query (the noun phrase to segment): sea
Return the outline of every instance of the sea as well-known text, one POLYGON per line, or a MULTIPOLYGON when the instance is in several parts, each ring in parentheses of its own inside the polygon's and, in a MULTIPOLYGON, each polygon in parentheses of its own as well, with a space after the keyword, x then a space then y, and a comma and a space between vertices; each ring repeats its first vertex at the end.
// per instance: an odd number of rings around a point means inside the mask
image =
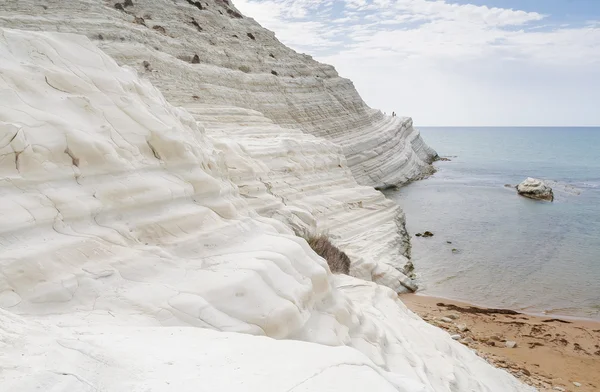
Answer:
POLYGON ((386 193, 401 205, 406 214, 408 231, 412 236, 412 257, 421 294, 465 301, 482 306, 514 309, 533 314, 541 314, 600 320, 600 128, 566 127, 505 127, 420 127, 424 141, 449 161, 435 162, 437 172, 429 178, 386 193), (555 202, 537 201, 518 196, 515 189, 506 185, 517 185, 528 177, 547 180, 554 190, 555 202), (429 230, 435 235, 427 239, 414 235, 429 230))

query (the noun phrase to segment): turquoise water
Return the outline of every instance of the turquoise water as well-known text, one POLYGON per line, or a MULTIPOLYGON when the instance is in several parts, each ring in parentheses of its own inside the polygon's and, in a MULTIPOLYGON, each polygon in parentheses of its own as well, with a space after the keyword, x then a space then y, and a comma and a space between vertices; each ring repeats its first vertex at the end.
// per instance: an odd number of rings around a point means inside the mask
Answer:
POLYGON ((424 140, 442 156, 448 156, 453 161, 436 163, 439 172, 428 178, 387 194, 402 206, 407 216, 407 226, 411 234, 428 230, 435 234, 432 238, 413 237, 413 257, 420 286, 424 294, 472 302, 480 305, 518 309, 528 312, 600 319, 600 128, 420 128, 424 140), (515 189, 505 188, 505 184, 515 185, 528 177, 558 181, 554 187, 555 199, 553 203, 535 201, 517 196, 515 189))

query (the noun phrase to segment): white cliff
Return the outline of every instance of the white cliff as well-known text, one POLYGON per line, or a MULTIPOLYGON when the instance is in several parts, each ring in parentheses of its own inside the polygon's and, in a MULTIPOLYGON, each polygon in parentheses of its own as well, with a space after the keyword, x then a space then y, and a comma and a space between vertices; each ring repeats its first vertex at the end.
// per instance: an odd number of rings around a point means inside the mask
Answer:
POLYGON ((430 164, 436 153, 425 145, 409 118, 390 117, 370 108, 363 102, 350 80, 340 77, 332 66, 316 62, 309 55, 299 54, 280 43, 272 32, 263 28, 252 19, 241 15, 229 0, 193 0, 99 1, 19 0, 3 4, 0 25, 23 29, 75 32, 88 36, 119 63, 133 66, 146 74, 172 104, 183 105, 190 103, 233 106, 256 110, 283 127, 300 129, 308 133, 328 139, 341 146, 358 183, 373 186, 397 185, 430 173, 432 169, 430 164))
MULTIPOLYGON (((291 391, 367 389, 405 391, 531 391, 506 372, 493 367, 439 329, 429 325, 406 309, 391 289, 346 275, 332 275, 327 266, 292 229, 294 221, 311 221, 311 213, 281 201, 295 199, 293 195, 276 196, 263 191, 259 180, 254 201, 248 174, 274 175, 274 182, 284 193, 285 170, 315 171, 321 154, 308 154, 308 144, 324 154, 323 161, 338 159, 344 174, 345 162, 334 144, 291 130, 286 137, 267 138, 262 131, 251 141, 240 143, 218 136, 218 126, 208 133, 195 118, 220 118, 215 108, 192 107, 191 112, 172 106, 150 82, 140 78, 135 70, 121 67, 85 37, 79 35, 0 29, 0 368, 0 384, 9 390, 112 391, 258 390, 291 391), (293 154, 284 156, 261 153, 271 143, 284 145, 293 154)), ((311 193, 316 206, 336 205, 336 195, 343 199, 344 184, 337 192, 311 193)), ((244 112, 248 124, 242 131, 249 140, 252 121, 265 125, 266 120, 255 112, 244 112)), ((375 196, 375 192, 344 179, 348 192, 375 196)))
POLYGON ((22 29, 73 32, 86 35, 121 64, 134 67, 159 88, 170 103, 187 108, 202 125, 215 144, 229 152, 225 154, 230 177, 250 203, 261 215, 279 218, 298 233, 310 231, 327 232, 335 243, 352 258, 352 276, 379 282, 399 292, 413 290, 417 287, 411 279, 410 245, 401 209, 374 190, 360 185, 383 186, 398 184, 427 175, 433 170, 429 163, 436 153, 423 143, 410 118, 389 117, 365 105, 350 81, 339 77, 333 67, 319 63, 282 45, 269 30, 264 29, 253 20, 240 15, 228 0, 214 0, 205 2, 160 0, 123 2, 91 1, 50 1, 20 0, 3 4, 0 25, 22 29), (260 164, 238 165, 249 157, 260 164), (327 138, 337 144, 328 144, 308 134, 327 138))

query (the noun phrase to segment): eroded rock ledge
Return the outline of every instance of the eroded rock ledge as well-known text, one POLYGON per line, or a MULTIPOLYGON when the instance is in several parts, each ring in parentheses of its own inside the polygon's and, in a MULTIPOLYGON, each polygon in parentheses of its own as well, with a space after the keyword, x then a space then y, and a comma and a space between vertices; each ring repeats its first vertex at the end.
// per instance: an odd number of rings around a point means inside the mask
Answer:
POLYGON ((0 25, 22 29, 70 32, 86 35, 120 64, 133 67, 154 84, 171 104, 186 107, 205 130, 207 135, 224 153, 229 176, 254 208, 262 215, 279 219, 299 233, 307 231, 327 232, 335 243, 353 259, 351 275, 386 285, 399 292, 416 289, 416 285, 407 277, 412 269, 409 238, 405 229, 404 216, 400 208, 369 187, 401 184, 427 175, 433 170, 430 162, 436 153, 423 143, 410 118, 390 117, 368 107, 362 100, 349 80, 340 78, 333 67, 316 62, 309 56, 297 53, 281 44, 272 33, 238 12, 231 2, 222 0, 200 1, 155 0, 115 2, 103 1, 49 1, 43 4, 33 0, 3 3, 0 25))
MULTIPOLYGON (((294 221, 309 224, 315 213, 300 208, 293 193, 276 197, 277 191, 265 192, 268 177, 274 173, 274 184, 301 181, 304 175, 324 176, 321 196, 312 180, 313 194, 297 198, 317 210, 333 206, 353 216, 344 196, 364 194, 353 208, 371 210, 370 220, 381 225, 400 217, 397 210, 384 211, 385 203, 372 188, 358 186, 348 174, 336 191, 331 190, 332 179, 314 168, 339 162, 341 174, 348 171, 338 146, 293 129, 286 138, 266 137, 261 126, 253 139, 250 126, 239 126, 248 142, 240 143, 205 129, 188 111, 171 105, 155 87, 132 70, 123 68, 82 35, 0 29, 0 83, 3 103, 0 107, 0 344, 1 385, 11 391, 60 390, 107 392, 139 390, 192 391, 200 386, 213 390, 265 391, 265 373, 279 377, 273 391, 327 390, 344 391, 366 383, 377 390, 418 392, 461 390, 531 391, 507 373, 493 367, 441 331, 409 312, 389 288, 345 275, 332 275, 327 265, 291 228, 294 221), (242 183, 251 171, 261 173, 255 183, 242 183), (285 171, 304 168, 295 179, 282 177, 285 171), (302 363, 298 370, 287 367, 278 372, 277 364, 302 363), (311 143, 320 153, 303 156, 311 143)), ((265 127, 275 133, 285 128, 265 127)), ((357 226, 355 236, 365 235, 357 226)))
POLYGON ((88 36, 122 65, 129 65, 144 73, 173 105, 198 104, 237 107, 256 110, 282 127, 298 129, 328 139, 341 146, 354 176, 359 184, 372 186, 397 185, 419 178, 431 170, 430 163, 436 155, 423 141, 409 118, 387 116, 365 105, 350 80, 340 77, 332 66, 320 63, 305 54, 299 54, 280 43, 272 32, 263 28, 251 18, 243 17, 229 0, 192 1, 152 0, 126 2, 115 8, 115 1, 49 1, 42 6, 37 0, 23 0, 4 3, 0 25, 23 29, 74 32, 88 36))

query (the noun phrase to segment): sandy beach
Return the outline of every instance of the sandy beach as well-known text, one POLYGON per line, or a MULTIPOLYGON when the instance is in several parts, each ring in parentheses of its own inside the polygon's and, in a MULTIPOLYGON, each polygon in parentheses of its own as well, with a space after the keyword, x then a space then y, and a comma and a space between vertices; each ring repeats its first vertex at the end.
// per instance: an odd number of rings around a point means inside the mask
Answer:
POLYGON ((533 316, 507 310, 476 307, 469 304, 440 298, 412 294, 400 295, 401 300, 414 312, 430 323, 446 330, 462 343, 477 351, 478 354, 496 366, 504 368, 525 382, 543 391, 600 391, 600 322, 533 316))

